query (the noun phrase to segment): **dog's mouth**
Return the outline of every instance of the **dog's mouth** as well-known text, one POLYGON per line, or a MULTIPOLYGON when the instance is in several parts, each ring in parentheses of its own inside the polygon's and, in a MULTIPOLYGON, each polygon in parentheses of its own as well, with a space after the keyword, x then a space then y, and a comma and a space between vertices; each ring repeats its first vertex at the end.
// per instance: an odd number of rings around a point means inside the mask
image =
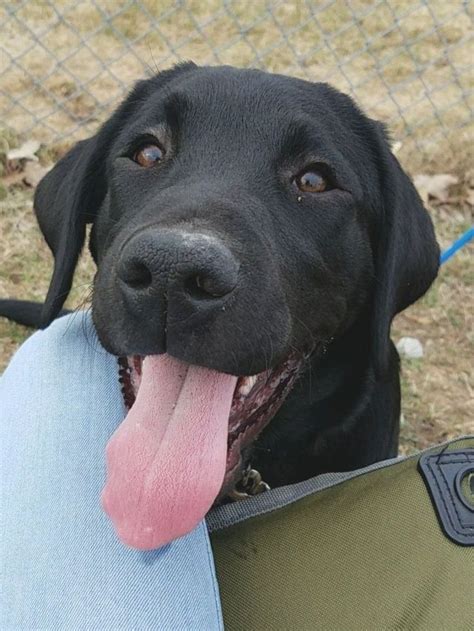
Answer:
POLYGON ((156 548, 192 530, 213 505, 230 497, 234 499, 246 496, 246 491, 257 493, 267 488, 257 473, 245 468, 245 454, 279 409, 294 384, 303 363, 303 358, 291 356, 274 368, 253 376, 238 377, 187 364, 167 355, 144 357, 134 356, 119 360, 122 391, 129 413, 107 444, 107 481, 102 498, 104 508, 111 518, 119 536, 125 544, 141 549, 156 548))

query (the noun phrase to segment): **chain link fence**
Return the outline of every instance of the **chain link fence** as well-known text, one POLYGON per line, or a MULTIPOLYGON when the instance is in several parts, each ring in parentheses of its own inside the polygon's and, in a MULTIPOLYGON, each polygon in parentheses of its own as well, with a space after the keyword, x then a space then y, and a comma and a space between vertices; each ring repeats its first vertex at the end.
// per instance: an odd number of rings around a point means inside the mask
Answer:
POLYGON ((228 64, 256 67, 318 81, 325 81, 354 96, 367 113, 387 123, 403 160, 445 160, 448 150, 454 157, 468 153, 473 120, 473 78, 472 2, 457 0, 298 0, 287 2, 276 0, 170 0, 4 1, 0 5, 0 125, 50 145, 67 144, 92 132, 136 80, 187 58, 203 64, 228 64))

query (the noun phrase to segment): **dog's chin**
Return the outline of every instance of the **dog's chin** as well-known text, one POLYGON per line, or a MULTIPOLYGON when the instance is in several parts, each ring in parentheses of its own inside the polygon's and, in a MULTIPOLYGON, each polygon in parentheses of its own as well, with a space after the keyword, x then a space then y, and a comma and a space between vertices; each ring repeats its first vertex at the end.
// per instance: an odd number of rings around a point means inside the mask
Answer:
MULTIPOLYGON (((239 376, 235 389, 228 421, 227 453, 225 477, 220 491, 214 504, 220 504, 235 490, 242 478, 247 463, 244 455, 275 415, 292 389, 305 361, 305 355, 291 354, 275 367, 251 376, 239 376)), ((133 406, 141 381, 143 357, 137 355, 119 359, 119 378, 126 407, 129 409, 133 406)))

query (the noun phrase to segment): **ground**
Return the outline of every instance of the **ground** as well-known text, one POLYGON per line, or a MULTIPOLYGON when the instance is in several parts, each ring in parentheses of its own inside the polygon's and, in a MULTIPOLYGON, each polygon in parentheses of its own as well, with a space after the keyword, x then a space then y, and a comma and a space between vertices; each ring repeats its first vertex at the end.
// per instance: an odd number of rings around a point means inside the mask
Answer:
MULTIPOLYGON (((122 89, 145 74, 184 58, 202 62, 263 66, 271 70, 330 82, 344 91, 355 93, 360 104, 374 117, 388 123, 400 161, 411 175, 449 173, 458 179, 444 200, 430 197, 427 201, 442 249, 472 224, 474 175, 472 169, 472 43, 468 40, 472 24, 465 2, 436 0, 418 4, 407 0, 391 3, 362 0, 321 3, 315 13, 306 2, 273 3, 271 13, 265 3, 243 1, 224 4, 217 0, 181 3, 160 1, 136 3, 71 3, 33 1, 0 5, 1 43, 8 54, 0 55, 0 112, 6 112, 0 130, 0 296, 43 299, 47 290, 52 260, 31 213, 33 189, 22 182, 24 163, 6 164, 6 150, 32 138, 41 141, 40 160, 46 166, 76 139, 91 133, 117 100, 122 89), (61 11, 64 19, 46 32, 61 11), (150 19, 161 16, 158 24, 150 30, 150 19), (11 62, 9 55, 22 55, 17 65, 11 62), (104 11, 117 15, 104 21, 104 11), (12 107, 12 96, 22 103, 12 107), (8 12, 17 7, 16 19, 8 12)), ((446 264, 432 288, 422 300, 395 319, 392 333, 396 342, 402 336, 417 337, 424 346, 424 358, 402 361, 403 416, 401 450, 406 453, 461 434, 474 433, 474 386, 472 366, 474 339, 472 246, 468 246, 446 264)), ((68 306, 88 306, 94 267, 86 252, 82 257, 68 306)), ((20 343, 31 333, 25 329, 2 320, 0 324, 0 371, 20 343)))

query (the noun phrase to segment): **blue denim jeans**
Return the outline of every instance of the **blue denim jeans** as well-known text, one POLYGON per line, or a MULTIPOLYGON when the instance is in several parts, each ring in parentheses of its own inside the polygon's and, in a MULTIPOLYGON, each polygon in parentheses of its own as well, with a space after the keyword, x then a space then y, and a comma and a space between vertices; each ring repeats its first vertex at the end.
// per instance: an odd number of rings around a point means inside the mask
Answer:
POLYGON ((105 444, 125 415, 119 386, 116 360, 100 347, 88 315, 79 313, 56 320, 47 330, 36 333, 23 344, 0 380, 0 395, 2 490, 2 538, 3 592, 0 619, 0 629, 202 629, 207 631, 223 628, 218 591, 207 530, 203 522, 190 534, 158 550, 143 552, 127 548, 117 539, 111 523, 101 508, 100 496, 105 480, 105 444))

